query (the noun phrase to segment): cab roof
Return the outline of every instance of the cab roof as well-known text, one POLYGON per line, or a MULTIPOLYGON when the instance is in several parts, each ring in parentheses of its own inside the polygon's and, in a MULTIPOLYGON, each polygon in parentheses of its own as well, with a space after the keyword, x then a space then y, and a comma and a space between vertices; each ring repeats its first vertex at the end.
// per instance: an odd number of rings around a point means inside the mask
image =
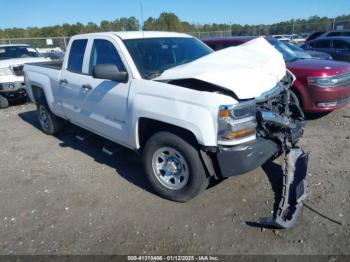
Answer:
POLYGON ((123 40, 133 39, 150 38, 159 38, 174 37, 191 38, 193 37, 187 34, 172 32, 152 31, 122 31, 120 32, 108 32, 92 33, 80 35, 80 36, 84 36, 84 35, 88 36, 109 35, 115 35, 119 37, 123 40))

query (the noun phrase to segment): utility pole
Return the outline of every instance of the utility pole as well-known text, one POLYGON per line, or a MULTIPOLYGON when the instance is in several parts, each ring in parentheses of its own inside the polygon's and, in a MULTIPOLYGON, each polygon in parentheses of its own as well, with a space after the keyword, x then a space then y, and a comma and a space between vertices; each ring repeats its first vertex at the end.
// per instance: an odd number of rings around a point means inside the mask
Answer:
POLYGON ((143 2, 140 2, 140 6, 141 16, 141 20, 140 31, 143 31, 144 21, 143 6, 143 2))
POLYGON ((333 21, 332 30, 335 30, 335 26, 336 18, 333 18, 333 21))
POLYGON ((230 20, 230 35, 232 38, 232 22, 230 20))

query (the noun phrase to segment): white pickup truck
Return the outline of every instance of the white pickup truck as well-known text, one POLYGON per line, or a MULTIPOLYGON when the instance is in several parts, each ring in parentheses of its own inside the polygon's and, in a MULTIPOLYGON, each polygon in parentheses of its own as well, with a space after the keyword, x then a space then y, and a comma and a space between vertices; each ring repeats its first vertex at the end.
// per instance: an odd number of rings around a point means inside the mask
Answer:
POLYGON ((9 106, 9 102, 17 100, 26 99, 25 86, 23 76, 23 67, 24 63, 37 62, 46 61, 51 60, 40 56, 40 55, 35 49, 28 45, 24 44, 11 44, 7 45, 0 45, 0 109, 5 108, 9 106))
MULTIPOLYGON (((263 39, 254 40, 249 44, 214 52, 202 42, 186 34, 158 32, 110 32, 78 35, 71 38, 63 63, 57 62, 26 64, 24 68, 26 88, 31 100, 37 104, 38 116, 43 132, 53 135, 60 131, 64 122, 68 121, 103 137, 129 148, 142 153, 144 171, 151 184, 160 195, 171 200, 183 202, 192 198, 207 187, 210 180, 242 174, 261 166, 268 160, 286 152, 297 150, 294 146, 303 132, 301 110, 290 95, 288 90, 293 78, 286 70, 282 57, 263 39), (245 53, 250 61, 234 61, 245 53), (253 58, 261 52, 261 59, 253 58)), ((303 156, 299 153, 289 163, 291 170, 296 170, 295 162, 303 156)))

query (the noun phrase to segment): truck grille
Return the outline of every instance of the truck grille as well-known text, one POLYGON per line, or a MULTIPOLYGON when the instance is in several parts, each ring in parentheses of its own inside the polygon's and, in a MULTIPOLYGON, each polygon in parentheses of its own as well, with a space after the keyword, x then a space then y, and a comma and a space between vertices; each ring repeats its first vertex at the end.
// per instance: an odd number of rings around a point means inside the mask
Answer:
POLYGON ((19 65, 17 66, 12 66, 12 69, 15 75, 18 76, 22 76, 24 75, 23 70, 24 65, 23 67, 23 65, 19 65))

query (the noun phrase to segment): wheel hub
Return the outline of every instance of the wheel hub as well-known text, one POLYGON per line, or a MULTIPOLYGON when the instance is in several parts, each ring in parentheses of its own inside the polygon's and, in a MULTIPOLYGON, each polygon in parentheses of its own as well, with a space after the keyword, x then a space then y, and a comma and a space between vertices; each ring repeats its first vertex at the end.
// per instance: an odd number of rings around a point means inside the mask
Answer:
POLYGON ((155 176, 160 183, 164 186, 170 189, 174 190, 178 190, 182 188, 187 184, 189 177, 189 171, 187 162, 181 153, 173 148, 169 147, 162 147, 154 152, 152 159, 152 165, 155 176))
POLYGON ((175 175, 176 174, 177 174, 181 172, 181 163, 175 158, 171 158, 171 157, 167 159, 166 167, 168 172, 175 175))

